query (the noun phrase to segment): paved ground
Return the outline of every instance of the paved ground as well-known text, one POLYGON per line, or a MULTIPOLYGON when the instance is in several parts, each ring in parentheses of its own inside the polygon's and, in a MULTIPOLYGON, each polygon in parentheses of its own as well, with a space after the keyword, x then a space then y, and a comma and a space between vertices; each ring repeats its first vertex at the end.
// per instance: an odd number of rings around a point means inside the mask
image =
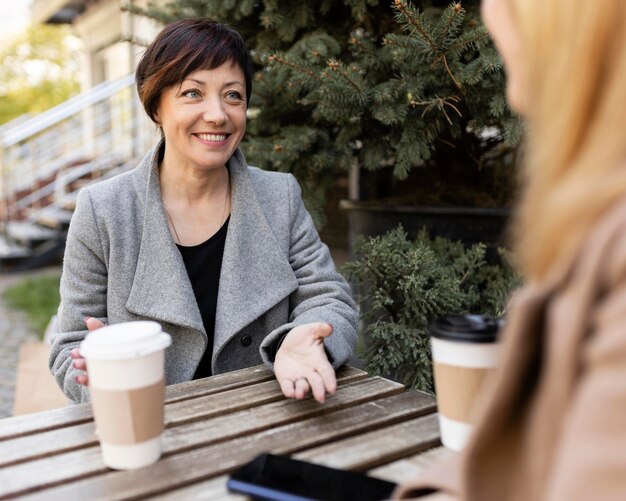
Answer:
POLYGON ((21 344, 25 341, 38 339, 37 335, 21 312, 8 308, 3 297, 4 290, 11 285, 21 280, 27 276, 60 272, 60 268, 48 268, 44 269, 15 274, 0 275, 0 418, 12 416, 15 381, 19 351, 21 344))

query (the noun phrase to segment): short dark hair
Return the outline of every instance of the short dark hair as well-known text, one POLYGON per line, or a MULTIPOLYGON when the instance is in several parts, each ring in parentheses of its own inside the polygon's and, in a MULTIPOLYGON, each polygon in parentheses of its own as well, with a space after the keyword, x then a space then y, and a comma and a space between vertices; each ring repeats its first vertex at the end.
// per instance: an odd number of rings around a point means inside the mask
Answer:
POLYGON ((186 19, 167 25, 147 48, 138 65, 135 76, 138 95, 149 117, 156 123, 155 117, 162 91, 170 86, 181 84, 190 73, 199 69, 215 69, 230 61, 239 66, 245 77, 247 104, 250 100, 252 85, 252 65, 250 55, 240 34, 233 27, 208 19, 186 19))

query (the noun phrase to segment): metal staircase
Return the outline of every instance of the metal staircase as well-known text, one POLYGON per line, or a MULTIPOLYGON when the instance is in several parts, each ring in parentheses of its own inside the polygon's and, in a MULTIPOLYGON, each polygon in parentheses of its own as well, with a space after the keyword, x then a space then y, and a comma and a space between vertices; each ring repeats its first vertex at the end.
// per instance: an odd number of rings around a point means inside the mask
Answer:
POLYGON ((122 172, 134 166, 140 156, 152 146, 157 139, 156 131, 143 112, 135 91, 133 74, 121 79, 103 83, 45 112, 32 117, 22 117, 0 128, 1 169, 0 174, 0 271, 23 269, 41 266, 60 259, 64 248, 66 234, 79 190, 87 185, 122 172))

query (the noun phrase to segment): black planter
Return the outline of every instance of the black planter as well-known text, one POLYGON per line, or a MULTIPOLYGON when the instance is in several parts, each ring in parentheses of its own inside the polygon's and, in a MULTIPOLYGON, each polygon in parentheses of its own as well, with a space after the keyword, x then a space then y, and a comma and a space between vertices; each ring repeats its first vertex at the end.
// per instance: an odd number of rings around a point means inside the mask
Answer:
POLYGON ((370 236, 381 235, 401 224, 410 238, 414 238, 424 226, 431 236, 440 236, 470 244, 483 242, 490 248, 506 245, 506 229, 511 213, 511 209, 503 208, 426 207, 414 206, 395 206, 373 201, 362 201, 340 200, 340 208, 348 213, 348 236, 350 249, 352 249, 354 241, 359 235, 370 236))

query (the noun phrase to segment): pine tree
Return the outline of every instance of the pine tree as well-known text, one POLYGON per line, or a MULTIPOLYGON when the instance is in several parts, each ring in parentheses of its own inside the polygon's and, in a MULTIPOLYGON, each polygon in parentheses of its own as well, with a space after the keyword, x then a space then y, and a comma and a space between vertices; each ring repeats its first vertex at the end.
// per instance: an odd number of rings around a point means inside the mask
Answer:
POLYGON ((427 192, 449 203, 451 192, 463 204, 497 205, 509 187, 498 183, 509 175, 502 165, 519 138, 519 124, 504 102, 502 63, 478 17, 478 0, 465 0, 447 5, 437 0, 310 0, 306 1, 274 0, 173 0, 163 8, 131 9, 165 23, 188 17, 210 17, 238 28, 250 49, 255 65, 248 129, 242 147, 250 163, 267 169, 292 172, 303 186, 306 204, 321 223, 325 189, 352 165, 400 180, 416 173, 411 192, 423 186, 427 192), (476 201, 476 187, 485 201, 476 201))

